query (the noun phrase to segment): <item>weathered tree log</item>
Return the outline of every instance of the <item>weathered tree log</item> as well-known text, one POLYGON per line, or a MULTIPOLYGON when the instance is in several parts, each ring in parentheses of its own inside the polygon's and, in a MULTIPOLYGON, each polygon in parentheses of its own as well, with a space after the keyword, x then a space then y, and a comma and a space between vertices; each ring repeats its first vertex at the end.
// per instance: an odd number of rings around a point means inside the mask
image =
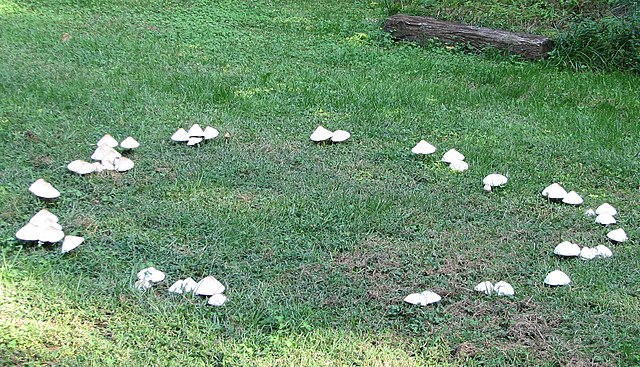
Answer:
POLYGON ((422 44, 429 39, 438 39, 446 43, 467 43, 477 47, 491 46, 516 53, 530 59, 537 59, 546 57, 552 47, 551 40, 546 37, 521 33, 517 33, 487 28, 471 26, 459 23, 439 21, 433 18, 398 14, 387 18, 384 29, 392 34, 395 39, 400 40, 415 41, 422 44))

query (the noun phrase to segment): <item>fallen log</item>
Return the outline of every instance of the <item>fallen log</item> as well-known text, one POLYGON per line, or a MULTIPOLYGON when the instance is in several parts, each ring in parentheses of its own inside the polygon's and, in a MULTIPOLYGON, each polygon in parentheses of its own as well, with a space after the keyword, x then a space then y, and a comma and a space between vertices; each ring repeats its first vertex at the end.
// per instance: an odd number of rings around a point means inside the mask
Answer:
POLYGON ((533 59, 545 58, 553 46, 550 39, 542 36, 472 26, 459 23, 442 21, 432 18, 397 14, 386 19, 384 30, 391 33, 393 38, 397 40, 415 41, 422 44, 429 39, 437 39, 447 43, 467 43, 476 47, 482 47, 491 46, 519 54, 526 58, 533 59))

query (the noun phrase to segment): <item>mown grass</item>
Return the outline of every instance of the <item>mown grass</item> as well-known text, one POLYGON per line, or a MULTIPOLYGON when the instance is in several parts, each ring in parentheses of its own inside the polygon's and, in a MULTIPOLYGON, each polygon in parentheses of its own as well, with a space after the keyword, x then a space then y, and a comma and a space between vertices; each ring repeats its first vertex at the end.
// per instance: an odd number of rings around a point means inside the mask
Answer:
POLYGON ((369 2, 215 1, 69 1, 41 2, 0 0, 0 150, 0 222, 2 258, 0 269, 0 363, 6 365, 67 365, 374 366, 633 365, 639 363, 638 238, 639 80, 624 75, 562 72, 540 65, 392 43, 378 31, 385 11, 369 2), (597 226, 578 209, 544 202, 538 192, 555 180, 582 193, 591 207, 607 201, 620 209, 620 222, 632 241, 614 247, 614 259, 587 262, 558 260, 550 253, 562 239, 593 246, 605 242, 606 229, 597 226), (121 139, 132 134, 143 146, 132 155, 137 167, 127 174, 100 174, 77 178, 65 171, 68 161, 89 157, 96 140, 107 132, 121 139), (86 236, 87 242, 74 253, 61 257, 55 247, 24 246, 13 239, 15 231, 43 206, 59 216, 66 232, 86 236), (174 279, 214 275, 228 286, 229 305, 210 309, 202 299, 167 295, 166 288, 174 279), (172 132, 197 122, 232 133, 230 145, 219 140, 194 149, 168 142, 172 132), (434 158, 417 159, 409 149, 424 137, 444 152, 452 147, 466 154, 471 170, 455 175, 434 158), (307 138, 318 124, 351 131, 354 139, 345 145, 315 146, 307 138), (484 279, 509 281, 517 290, 513 299, 480 298, 471 288, 484 279), (168 280, 146 293, 132 290, 136 272, 149 264, 167 272, 168 280), (51 181, 64 195, 46 206, 25 190, 39 176, 51 181), (446 296, 441 304, 424 309, 402 304, 405 294, 431 288, 446 296), (481 189, 480 179, 494 170, 510 175, 506 188, 487 196, 481 189), (554 290, 541 285, 546 273, 559 267, 573 278, 574 285, 554 290))

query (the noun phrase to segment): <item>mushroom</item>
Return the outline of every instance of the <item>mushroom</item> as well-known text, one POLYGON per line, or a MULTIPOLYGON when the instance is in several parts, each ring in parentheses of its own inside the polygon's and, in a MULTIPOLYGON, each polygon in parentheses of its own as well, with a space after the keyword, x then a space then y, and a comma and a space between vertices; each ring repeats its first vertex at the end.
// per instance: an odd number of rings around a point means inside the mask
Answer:
POLYGON ((618 228, 618 229, 610 231, 607 235, 607 236, 611 241, 618 242, 624 242, 628 240, 627 234, 626 233, 622 228, 618 228))
POLYGON ((119 152, 112 148, 109 148, 109 150, 105 152, 105 154, 100 160, 102 164, 108 163, 113 165, 116 159, 117 159, 123 156, 119 153, 119 152))
POLYGON ((404 298, 404 302, 414 305, 419 305, 424 306, 435 303, 439 302, 441 300, 441 296, 440 296, 434 292, 430 291, 425 291, 420 293, 414 293, 409 295, 404 298))
POLYGON ((42 230, 39 235, 38 239, 40 242, 55 243, 61 241, 65 236, 64 232, 58 226, 54 226, 50 225, 42 230))
POLYGON ((161 281, 165 279, 166 276, 164 272, 160 271, 153 267, 150 267, 143 269, 137 273, 137 277, 139 280, 153 282, 151 283, 156 283, 161 281))
POLYGON ((604 245, 599 245, 595 248, 597 251, 597 257, 608 258, 608 257, 612 257, 613 255, 612 251, 606 246, 604 245))
POLYGON ((148 280, 140 279, 136 281, 134 285, 135 288, 141 290, 145 290, 151 288, 152 284, 152 282, 148 280))
POLYGON ((608 225, 617 223, 616 222, 616 220, 612 215, 604 213, 605 214, 600 214, 595 218, 596 223, 603 225, 608 225))
POLYGON ((128 150, 130 150, 138 148, 140 146, 139 142, 130 136, 128 137, 120 143, 120 145, 123 149, 128 150))
POLYGON ((455 160, 451 162, 450 161, 449 168, 452 170, 458 172, 462 172, 468 169, 469 167, 467 163, 461 160, 455 160))
POLYGON ((601 205, 595 210, 596 215, 607 214, 612 216, 616 216, 618 213, 616 209, 608 203, 605 203, 601 205))
POLYGON ((436 151, 436 147, 424 140, 422 140, 418 143, 411 149, 412 153, 417 154, 426 155, 434 153, 436 151))
POLYGON ((197 285, 195 292, 196 295, 211 296, 215 294, 223 293, 225 289, 225 286, 212 276, 207 276, 200 281, 197 285))
POLYGON ((114 139, 111 135, 107 134, 106 134, 98 141, 96 145, 98 146, 105 145, 111 148, 114 148, 118 146, 118 141, 114 139))
POLYGON ((563 203, 571 205, 577 205, 575 206, 581 205, 584 201, 582 197, 574 191, 570 191, 562 200, 563 203))
POLYGON ((224 294, 220 293, 211 296, 208 300, 208 305, 215 306, 222 306, 226 303, 227 299, 227 298, 224 294))
POLYGON ((576 244, 572 243, 568 241, 564 241, 557 245, 554 250, 554 254, 565 257, 572 257, 579 256, 581 251, 580 246, 576 244))
POLYGON ((484 293, 488 295, 492 294, 494 290, 494 285, 489 281, 483 281, 475 286, 473 290, 484 293))
POLYGON ((189 140, 189 134, 183 128, 179 128, 171 137, 171 140, 177 142, 185 142, 189 140))
POLYGON ((190 277, 187 278, 183 280, 183 288, 185 292, 191 292, 195 291, 198 286, 198 284, 195 280, 190 277))
POLYGON ((50 212, 46 209, 42 209, 30 218, 29 223, 33 224, 40 227, 47 226, 51 223, 58 223, 59 219, 58 217, 50 212))
POLYGON ((586 215, 584 216, 596 216, 596 214, 594 210, 590 208, 591 209, 587 209, 584 214, 586 215))
POLYGON ((465 157, 465 156, 454 149, 451 149, 445 153, 442 158, 442 162, 449 163, 451 163, 455 161, 464 161, 465 157))
POLYGON ((204 132, 204 136, 203 136, 205 140, 208 140, 216 138, 219 134, 219 131, 212 127, 208 126, 204 129, 203 134, 204 132))
POLYGON ((350 133, 344 130, 338 130, 334 131, 331 137, 331 141, 335 143, 343 142, 349 139, 351 135, 350 133))
POLYGON ((30 242, 33 241, 39 241, 40 235, 43 230, 44 229, 32 223, 28 223, 18 230, 15 235, 18 240, 30 242))
POLYGON ((497 282, 494 286, 494 292, 495 290, 497 296, 513 296, 515 293, 514 288, 508 283, 504 281, 499 281, 501 282, 497 282))
POLYGON ((544 282, 546 284, 552 286, 563 286, 569 284, 571 281, 569 277, 563 272, 559 270, 556 270, 551 272, 545 277, 544 282))
POLYGON ((557 183, 554 183, 545 188, 542 192, 542 196, 546 197, 551 200, 560 200, 564 199, 567 195, 566 191, 561 185, 557 183))
POLYGON ((180 279, 175 282, 168 288, 168 292, 173 293, 182 294, 184 290, 184 281, 180 279))
POLYGON ((321 142, 326 141, 332 138, 333 134, 334 133, 321 126, 320 124, 313 132, 310 137, 310 139, 314 142, 321 142))
POLYGON ((77 174, 82 175, 88 174, 93 172, 97 170, 94 164, 87 162, 83 160, 74 160, 67 165, 67 169, 77 174))
POLYGON ((505 176, 500 174, 494 173, 495 174, 490 174, 486 176, 483 180, 484 187, 483 187, 485 191, 489 192, 492 191, 492 187, 497 187, 505 185, 508 181, 508 178, 505 176))
POLYGON ((68 235, 64 237, 63 245, 62 243, 61 253, 66 253, 76 248, 85 241, 83 237, 68 235))
POLYGON ((188 131, 189 138, 190 137, 197 137, 204 138, 205 134, 200 125, 196 123, 197 124, 192 125, 192 126, 188 131))
POLYGON ((598 251, 596 248, 584 247, 583 247, 580 252, 580 258, 585 260, 589 260, 593 259, 598 255, 598 251))
POLYGON ((34 183, 30 185, 29 190, 31 192, 35 195, 40 198, 47 199, 52 199, 56 198, 60 196, 60 192, 56 189, 49 183, 43 179, 37 179, 34 183))
POLYGON ((132 169, 134 167, 134 163, 131 159, 124 157, 119 157, 121 158, 117 158, 114 162, 114 167, 116 171, 121 172, 125 172, 132 169))
POLYGON ((91 155, 91 159, 94 160, 100 161, 105 158, 107 154, 111 152, 114 149, 105 144, 101 145, 99 145, 91 155))
POLYGON ((203 138, 201 137, 190 137, 187 142, 188 147, 189 146, 193 146, 198 144, 203 141, 203 138))

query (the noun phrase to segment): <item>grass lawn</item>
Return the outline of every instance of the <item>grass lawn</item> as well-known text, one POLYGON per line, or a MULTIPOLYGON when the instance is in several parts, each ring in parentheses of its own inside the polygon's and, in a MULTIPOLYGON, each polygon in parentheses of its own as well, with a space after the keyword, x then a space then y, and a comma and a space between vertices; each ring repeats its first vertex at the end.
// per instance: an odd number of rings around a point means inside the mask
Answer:
POLYGON ((640 79, 629 75, 562 72, 544 64, 394 44, 378 30, 386 14, 382 6, 368 1, 206 0, 156 0, 70 1, 0 0, 0 355, 0 365, 133 366, 630 366, 640 364, 640 209, 640 79), (132 156, 137 166, 126 174, 103 173, 79 177, 65 170, 69 161, 89 158, 98 139, 107 132, 121 140, 130 134, 143 144, 132 156), (59 217, 66 233, 86 236, 86 242, 72 253, 60 255, 58 246, 28 246, 15 241, 14 233, 44 206, 59 217), (212 274, 227 286, 228 305, 208 308, 205 299, 167 294, 171 282, 190 276, 197 279, 212 274), (619 223, 632 240, 610 246, 604 229, 582 213, 607 201, 619 209, 619 223), (211 125, 233 136, 227 145, 222 138, 194 148, 170 143, 171 133, 196 123, 211 125), (565 240, 591 246, 609 244, 614 258, 585 261, 553 257, 553 246, 565 240), (553 181, 580 192, 586 201, 582 209, 546 202, 538 193, 553 181), (353 132, 350 142, 338 145, 313 145, 308 137, 318 124, 353 132), (167 280, 145 292, 132 289, 136 272, 150 264, 167 273, 167 280), (517 290, 514 298, 480 296, 472 288, 482 280, 507 280, 517 290), (38 178, 44 178, 62 191, 61 199, 45 205, 26 190, 38 178), (414 308, 401 302, 407 294, 432 289, 444 296, 441 304, 414 308), (451 147, 466 155, 470 170, 455 174, 437 160, 451 147), (571 286, 550 289, 542 284, 546 273, 561 268, 574 280, 571 286), (485 194, 480 180, 492 171, 509 175, 506 188, 485 194), (434 157, 415 158, 409 150, 422 138, 439 147, 434 157))

